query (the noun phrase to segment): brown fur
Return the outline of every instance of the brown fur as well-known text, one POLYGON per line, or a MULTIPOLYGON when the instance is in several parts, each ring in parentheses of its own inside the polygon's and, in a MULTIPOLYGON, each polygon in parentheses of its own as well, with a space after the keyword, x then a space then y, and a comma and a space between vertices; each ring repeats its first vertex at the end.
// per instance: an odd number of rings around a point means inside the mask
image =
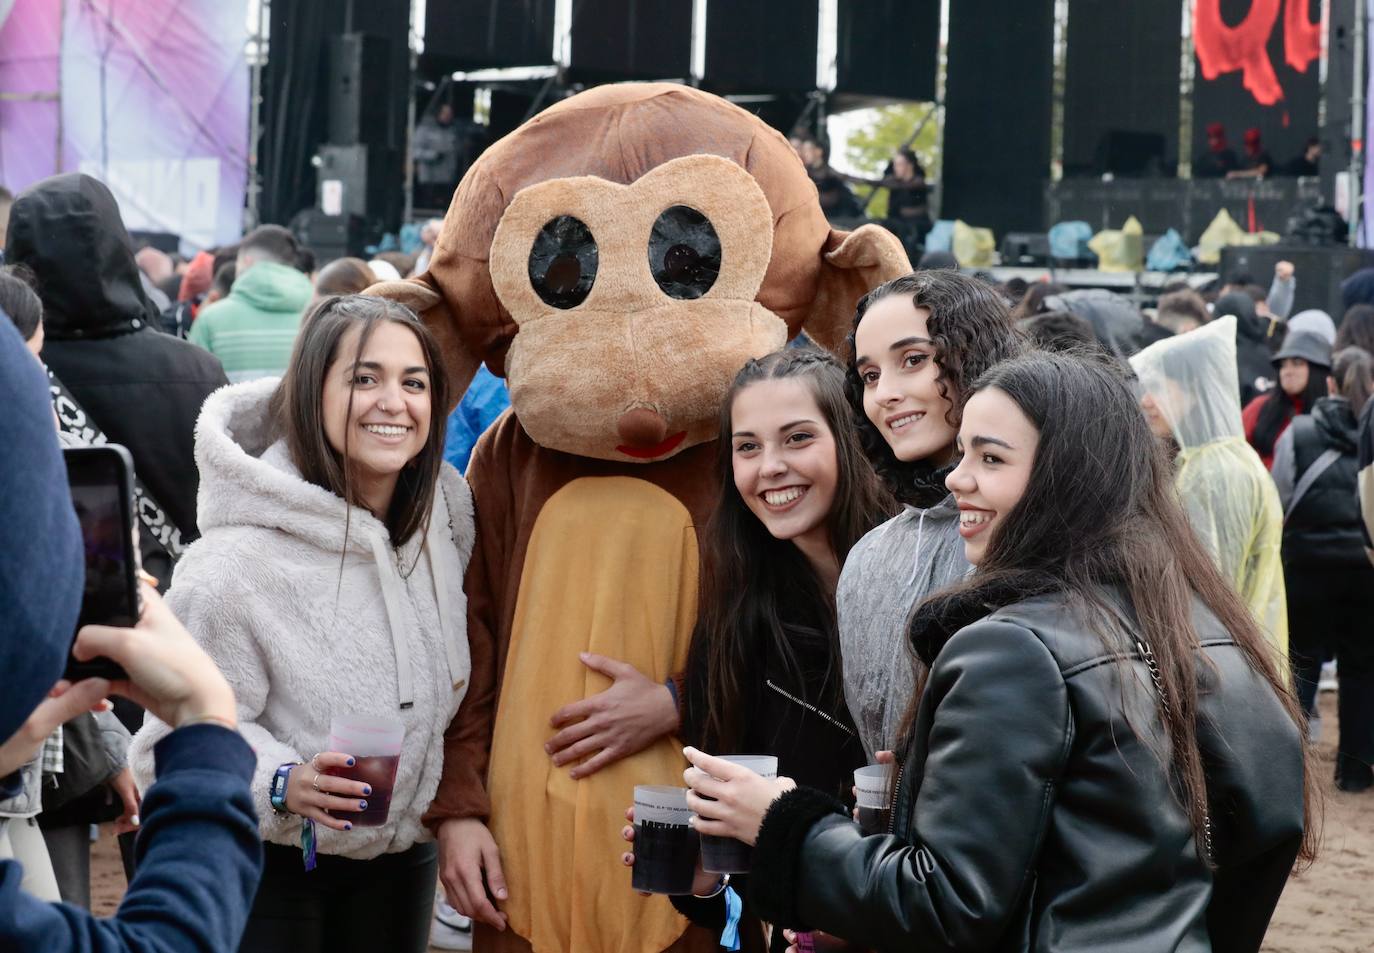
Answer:
MULTIPOLYGON (((541 791, 568 791, 536 744, 492 753, 493 732, 525 739, 538 735, 556 707, 576 699, 555 697, 526 667, 505 664, 514 637, 526 652, 575 663, 588 632, 635 638, 635 622, 663 606, 635 603, 643 580, 620 577, 619 619, 603 619, 589 608, 587 592, 548 573, 537 586, 524 576, 527 565, 549 565, 529 549, 544 507, 561 489, 601 478, 639 479, 669 493, 698 527, 704 523, 714 488, 713 458, 719 408, 733 377, 746 360, 774 350, 803 329, 828 348, 840 346, 862 293, 910 269, 899 241, 880 227, 864 227, 851 234, 831 231, 820 210, 815 189, 786 140, 755 117, 707 93, 666 83, 600 87, 562 101, 491 147, 465 176, 450 207, 427 273, 409 281, 382 283, 369 291, 402 300, 420 314, 443 347, 456 396, 461 394, 480 360, 508 379, 512 408, 477 444, 468 471, 477 513, 477 545, 466 579, 472 671, 470 691, 446 735, 444 775, 425 822, 491 814, 487 779, 509 784, 513 771, 525 771, 541 791), (649 230, 662 210, 681 203, 708 217, 721 242, 721 272, 708 292, 696 300, 671 299, 653 281, 648 261, 649 230), (598 245, 598 269, 588 297, 572 309, 553 309, 534 292, 528 276, 530 245, 546 222, 570 214, 588 226, 598 245), (683 439, 647 457, 636 434, 655 432, 646 420, 683 439), (518 625, 517 605, 525 615, 560 619, 554 628, 518 625), (526 704, 504 704, 505 692, 526 704), (622 452, 627 440, 641 453, 622 452)), ((605 857, 598 849, 550 859, 529 876, 564 883, 625 881, 625 893, 598 899, 596 911, 573 909, 573 924, 525 923, 522 935, 544 930, 546 947, 566 947, 571 937, 602 936, 606 948, 652 953, 664 947, 666 905, 632 897, 613 842, 598 822, 575 839, 588 846, 608 837, 605 857)), ((577 782, 579 795, 596 801, 585 818, 620 817, 629 788, 606 783, 678 757, 664 739, 605 772, 577 782)), ((506 856, 528 857, 519 808, 507 802, 497 835, 506 856)), ((533 885, 511 880, 508 907, 529 916, 533 885)), ((491 951, 525 948, 517 937, 495 938, 484 930, 477 947, 491 951)), ((595 567, 608 564, 596 556, 620 536, 586 539, 584 550, 595 567)), ((690 612, 696 593, 684 587, 666 600, 690 612)), ((699 932, 669 930, 681 950, 700 943, 699 932)), ((675 531, 646 517, 636 532, 651 535, 675 531)), ((566 801, 550 793, 546 811, 567 812, 566 801)), ((607 684, 598 677, 587 680, 588 696, 607 684)))

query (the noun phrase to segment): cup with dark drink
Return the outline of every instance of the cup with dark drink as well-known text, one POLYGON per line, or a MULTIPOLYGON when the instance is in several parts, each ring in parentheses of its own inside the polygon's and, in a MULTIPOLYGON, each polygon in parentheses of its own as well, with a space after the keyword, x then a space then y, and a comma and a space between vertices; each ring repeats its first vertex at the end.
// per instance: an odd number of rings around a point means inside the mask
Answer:
POLYGON ((632 873, 632 886, 637 891, 657 894, 680 895, 691 893, 699 851, 700 838, 688 823, 691 813, 686 804, 687 788, 653 785, 639 785, 634 788, 634 863, 632 873))
POLYGON ((370 786, 372 792, 366 797, 367 809, 347 815, 355 827, 378 827, 387 822, 404 734, 404 725, 397 719, 360 715, 336 715, 331 720, 328 750, 344 753, 353 756, 355 764, 350 767, 335 767, 327 769, 327 774, 360 782, 370 786))
MULTIPOLYGON (((736 839, 711 836, 701 836, 702 868, 707 872, 736 874, 749 872, 751 864, 752 847, 736 839)), ((721 759, 744 767, 766 778, 777 778, 777 757, 769 755, 729 755, 721 759)))
POLYGON ((854 774, 858 825, 864 835, 888 833, 891 826, 891 764, 876 764, 855 770, 854 774))

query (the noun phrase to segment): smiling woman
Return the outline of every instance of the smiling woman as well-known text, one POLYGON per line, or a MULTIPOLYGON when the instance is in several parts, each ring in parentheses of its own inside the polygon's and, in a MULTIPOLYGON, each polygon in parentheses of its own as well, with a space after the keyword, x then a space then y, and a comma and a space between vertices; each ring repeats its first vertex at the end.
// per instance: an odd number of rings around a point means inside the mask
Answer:
MULTIPOLYGON (((207 401, 196 435, 202 483, 201 536, 180 562, 167 600, 235 689, 240 727, 258 755, 252 788, 267 860, 241 948, 258 953, 313 953, 384 949, 417 953, 427 946, 438 856, 420 821, 437 792, 446 730, 465 695, 471 672, 462 581, 474 538, 471 496, 464 481, 441 457, 447 385, 434 340, 412 311, 385 299, 353 295, 325 299, 305 318, 283 381, 262 380, 224 388, 207 401), (337 728, 357 720, 389 732, 396 745, 384 752, 357 749, 358 732, 343 740, 337 728)), ((153 774, 152 747, 167 729, 151 717, 135 740, 130 762, 145 785, 153 774)))

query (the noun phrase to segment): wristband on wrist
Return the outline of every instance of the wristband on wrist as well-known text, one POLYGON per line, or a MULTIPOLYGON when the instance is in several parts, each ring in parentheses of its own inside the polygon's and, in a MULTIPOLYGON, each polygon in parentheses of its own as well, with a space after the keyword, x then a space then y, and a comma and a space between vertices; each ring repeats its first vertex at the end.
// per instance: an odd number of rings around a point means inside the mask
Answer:
POLYGON ((278 767, 270 782, 269 791, 269 800, 273 811, 280 815, 285 815, 291 813, 286 805, 286 796, 290 773, 293 768, 299 766, 301 762, 285 763, 278 767))

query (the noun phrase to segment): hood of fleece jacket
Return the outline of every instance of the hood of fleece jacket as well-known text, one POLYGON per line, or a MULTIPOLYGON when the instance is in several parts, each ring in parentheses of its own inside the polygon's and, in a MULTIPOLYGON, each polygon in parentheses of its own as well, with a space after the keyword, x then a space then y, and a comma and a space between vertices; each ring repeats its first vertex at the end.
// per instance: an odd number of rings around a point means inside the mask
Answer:
POLYGON ((313 286, 308 276, 291 266, 270 262, 262 262, 254 265, 240 277, 236 278, 227 300, 245 303, 258 311, 294 314, 302 312, 309 303, 313 295, 313 286))
MULTIPOLYGON (((390 539, 387 527, 367 510, 348 506, 338 496, 301 478, 283 444, 272 436, 268 406, 278 379, 268 378, 222 388, 207 399, 196 427, 196 458, 201 477, 198 501, 202 538, 216 528, 253 527, 284 532, 328 552, 353 552, 372 558, 377 567, 398 665, 398 693, 404 708, 413 700, 412 676, 398 611, 404 586, 389 555, 390 539)), ((414 538, 406 546, 422 547, 431 563, 431 579, 461 579, 473 543, 471 499, 460 477, 453 478, 462 489, 461 498, 447 499, 447 492, 435 492, 435 511, 425 540, 414 538), (443 544, 443 535, 453 532, 452 545, 443 544)), ((452 678, 459 679, 465 650, 465 619, 448 617, 440 597, 440 623, 452 678)))
POLYGON ((279 380, 268 378, 222 388, 206 400, 196 427, 195 455, 201 478, 198 498, 199 526, 202 534, 219 527, 255 527, 280 530, 328 551, 370 553, 375 535, 390 540, 385 525, 365 509, 348 507, 336 494, 303 480, 273 432, 267 406, 279 380), (345 522, 350 526, 345 542, 345 522))

